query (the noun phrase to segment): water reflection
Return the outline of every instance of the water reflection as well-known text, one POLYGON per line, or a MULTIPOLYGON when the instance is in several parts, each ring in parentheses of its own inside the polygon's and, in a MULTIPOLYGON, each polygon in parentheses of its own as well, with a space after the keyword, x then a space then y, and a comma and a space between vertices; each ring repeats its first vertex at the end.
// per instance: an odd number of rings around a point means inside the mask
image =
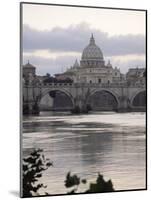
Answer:
POLYGON ((47 191, 52 194, 66 193, 64 185, 65 177, 68 171, 71 171, 78 174, 82 177, 86 178, 90 180, 95 180, 98 172, 102 173, 106 178, 111 178, 114 184, 115 189, 120 190, 145 188, 145 113, 127 113, 123 114, 117 113, 93 113, 89 115, 72 115, 69 113, 61 113, 43 112, 40 116, 28 117, 24 117, 23 128, 23 151, 24 155, 28 154, 32 148, 43 148, 46 156, 52 160, 54 164, 54 168, 48 169, 46 173, 43 174, 42 181, 48 186, 47 191))

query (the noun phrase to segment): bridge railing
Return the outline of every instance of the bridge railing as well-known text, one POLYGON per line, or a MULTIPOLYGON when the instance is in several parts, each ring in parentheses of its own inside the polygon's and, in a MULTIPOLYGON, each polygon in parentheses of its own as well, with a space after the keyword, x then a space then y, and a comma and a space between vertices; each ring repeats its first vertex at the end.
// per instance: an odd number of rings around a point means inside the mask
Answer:
POLYGON ((103 87, 107 88, 116 87, 144 87, 147 85, 144 83, 130 83, 124 82, 126 83, 43 83, 27 84, 23 84, 26 86, 31 86, 46 87, 51 87, 49 86, 56 87, 103 87))

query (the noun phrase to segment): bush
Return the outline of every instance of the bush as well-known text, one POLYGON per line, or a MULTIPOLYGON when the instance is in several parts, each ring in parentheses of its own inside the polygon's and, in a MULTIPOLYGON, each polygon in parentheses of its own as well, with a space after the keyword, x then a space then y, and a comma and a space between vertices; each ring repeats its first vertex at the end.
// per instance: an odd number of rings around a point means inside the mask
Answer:
POLYGON ((103 175, 99 174, 98 175, 98 176, 96 180, 96 183, 90 183, 89 189, 85 192, 88 193, 96 193, 100 192, 101 193, 106 192, 110 192, 114 191, 113 185, 111 180, 107 181, 104 180, 103 175))
MULTIPOLYGON (((113 185, 111 180, 107 181, 106 182, 101 174, 98 174, 98 176, 96 180, 96 183, 90 183, 89 187, 90 188, 82 193, 98 193, 109 192, 113 192, 114 190, 113 185)), ((75 191, 77 191, 80 184, 83 183, 81 184, 86 184, 87 182, 87 180, 86 179, 82 179, 82 180, 76 175, 75 174, 71 176, 70 172, 69 171, 66 177, 65 184, 65 186, 68 188, 72 188, 70 187, 74 188, 67 194, 73 194, 77 192, 75 191)))
POLYGON ((44 188, 46 188, 46 186, 41 183, 37 184, 36 183, 41 176, 42 178, 42 172, 48 169, 53 164, 48 160, 50 159, 45 159, 44 155, 42 155, 43 150, 39 149, 36 149, 27 157, 23 159, 23 197, 29 197, 34 196, 34 194, 38 195, 38 190, 43 187, 44 188))
MULTIPOLYGON (((42 155, 43 150, 39 149, 35 149, 30 155, 23 159, 23 197, 28 197, 37 196, 39 195, 38 191, 40 188, 44 188, 48 187, 41 183, 37 183, 42 176, 42 172, 48 169, 52 164, 48 158, 47 160, 43 154, 42 155)), ((114 191, 113 185, 111 180, 107 181, 105 181, 102 175, 98 174, 97 178, 95 183, 90 183, 89 188, 85 191, 82 193, 93 193, 110 192, 114 191)), ((69 171, 66 176, 65 185, 66 188, 72 188, 72 190, 67 194, 72 194, 76 193, 80 184, 84 184, 88 183, 86 179, 82 179, 75 174, 73 176, 69 171)), ((44 194, 48 195, 50 194, 46 193, 44 194)))

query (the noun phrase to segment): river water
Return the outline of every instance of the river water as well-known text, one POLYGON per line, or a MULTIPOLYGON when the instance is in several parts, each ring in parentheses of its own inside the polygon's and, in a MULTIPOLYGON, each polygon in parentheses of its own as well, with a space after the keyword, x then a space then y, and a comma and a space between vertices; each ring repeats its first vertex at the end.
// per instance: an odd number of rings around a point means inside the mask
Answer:
MULTIPOLYGON (((103 112, 98 112, 85 115, 71 115, 70 113, 48 112, 41 112, 39 116, 27 116, 23 118, 23 156, 27 156, 35 148, 42 148, 46 157, 53 161, 53 167, 49 167, 44 173, 40 181, 48 186, 45 191, 51 194, 63 194, 68 192, 64 185, 64 180, 68 171, 79 176, 87 179, 88 183, 79 187, 78 192, 82 192, 88 188, 89 182, 94 182, 99 171, 104 176, 105 180, 111 179, 116 190, 145 189, 146 175, 146 132, 145 123, 146 125, 145 113, 125 113, 103 112)), ((41 190, 39 194, 43 194, 44 190, 41 190)))

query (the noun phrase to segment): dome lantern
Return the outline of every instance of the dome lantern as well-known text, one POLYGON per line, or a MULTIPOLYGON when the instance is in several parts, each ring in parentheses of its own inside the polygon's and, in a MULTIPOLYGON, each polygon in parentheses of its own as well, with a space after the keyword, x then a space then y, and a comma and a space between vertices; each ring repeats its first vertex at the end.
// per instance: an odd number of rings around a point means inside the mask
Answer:
POLYGON ((93 32, 90 39, 90 43, 88 44, 92 45, 95 45, 95 40, 93 36, 93 32))

